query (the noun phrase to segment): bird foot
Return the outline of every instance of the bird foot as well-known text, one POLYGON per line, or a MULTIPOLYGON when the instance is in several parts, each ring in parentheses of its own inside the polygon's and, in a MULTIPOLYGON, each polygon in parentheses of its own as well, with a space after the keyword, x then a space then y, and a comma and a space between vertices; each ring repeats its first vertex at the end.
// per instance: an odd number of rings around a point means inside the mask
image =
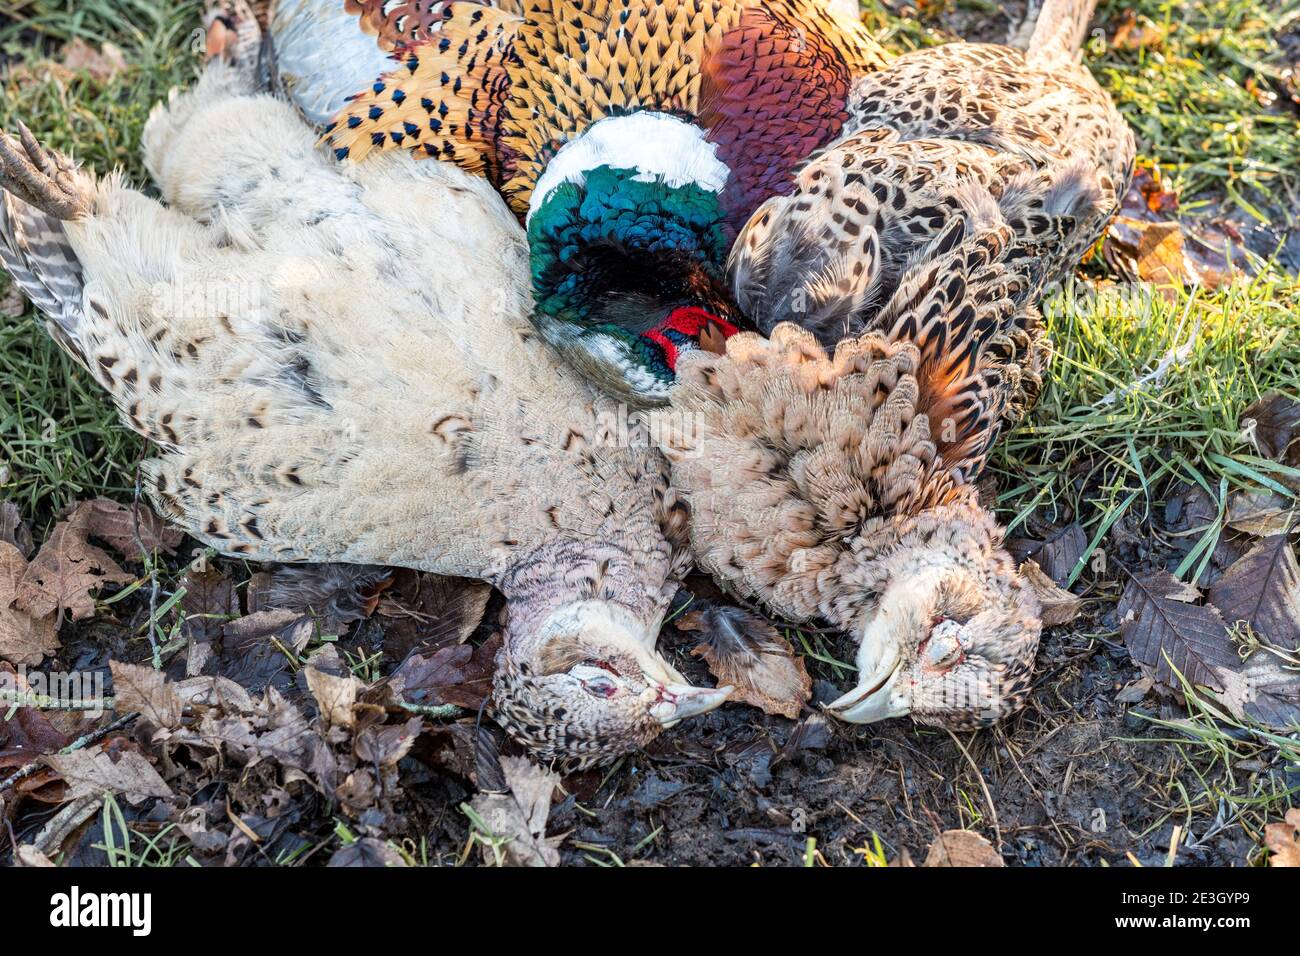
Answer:
POLYGON ((42 146, 25 125, 19 122, 17 139, 0 129, 0 188, 47 214, 64 221, 82 218, 91 213, 91 195, 76 168, 67 158, 42 146))
POLYGON ((246 0, 208 0, 203 19, 206 35, 206 60, 211 63, 215 58, 238 67, 254 67, 258 63, 262 40, 262 33, 256 13, 246 0))

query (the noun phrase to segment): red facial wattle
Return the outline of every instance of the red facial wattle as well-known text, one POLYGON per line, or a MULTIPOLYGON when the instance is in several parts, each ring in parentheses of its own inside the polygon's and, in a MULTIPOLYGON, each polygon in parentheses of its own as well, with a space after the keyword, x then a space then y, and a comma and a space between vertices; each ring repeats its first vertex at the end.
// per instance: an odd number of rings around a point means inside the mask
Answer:
POLYGON ((714 329, 724 340, 739 331, 735 325, 702 308, 691 306, 675 308, 663 322, 643 334, 645 338, 657 345, 664 353, 665 362, 670 370, 674 372, 681 353, 700 347, 701 336, 709 329, 714 329))

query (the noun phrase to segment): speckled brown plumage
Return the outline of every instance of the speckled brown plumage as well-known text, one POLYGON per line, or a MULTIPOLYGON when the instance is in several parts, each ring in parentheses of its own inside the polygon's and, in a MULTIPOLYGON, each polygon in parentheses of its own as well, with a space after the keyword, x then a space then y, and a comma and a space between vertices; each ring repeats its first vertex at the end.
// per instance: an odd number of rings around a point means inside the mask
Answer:
MULTIPOLYGON (((730 338, 725 356, 693 355, 683 362, 668 411, 661 415, 663 444, 673 463, 673 482, 692 505, 692 544, 697 563, 729 590, 761 601, 779 615, 795 620, 822 619, 861 637, 859 700, 848 695, 835 710, 847 719, 866 720, 909 713, 921 721, 953 727, 976 726, 1004 716, 1022 703, 1040 631, 1036 601, 1016 575, 994 519, 978 506, 973 484, 1011 402, 1039 372, 1035 343, 1018 324, 1037 288, 1013 256, 1017 239, 989 190, 972 182, 956 193, 959 211, 896 280, 896 288, 878 312, 878 331, 842 340, 830 355, 811 333, 786 322, 774 327, 770 341, 748 332, 730 338)), ((868 207, 864 219, 870 229, 877 213, 868 207)))
MULTIPOLYGON (((858 24, 835 18, 819 0, 660 0, 540 0, 522 3, 522 12, 460 0, 423 9, 396 49, 408 67, 390 72, 343 111, 328 134, 330 144, 355 161, 375 150, 402 148, 453 161, 496 180, 517 210, 526 211, 531 190, 554 151, 601 118, 638 109, 664 110, 696 119, 708 132, 737 178, 725 197, 737 227, 762 197, 788 189, 793 167, 842 129, 852 77, 883 64, 884 56, 858 24)), ((396 43, 394 34, 374 4, 367 4, 366 27, 396 43)))
POLYGON ((740 303, 761 330, 792 320, 811 330, 826 344, 875 326, 875 311, 888 300, 905 265, 956 213, 955 191, 968 181, 977 181, 1001 200, 1018 242, 1011 254, 1050 288, 1067 276, 1116 210, 1132 171, 1134 140, 1126 124, 1070 46, 1082 35, 1093 5, 1072 0, 1050 0, 1045 4, 1028 52, 995 45, 956 43, 903 55, 855 82, 843 137, 801 170, 794 195, 771 200, 754 215, 732 251, 731 273, 740 303), (870 235, 878 244, 865 256, 859 246, 870 235))
POLYGON ((509 614, 492 700, 502 725, 543 759, 579 766, 618 758, 681 718, 721 703, 726 691, 691 689, 654 649, 660 623, 686 563, 686 509, 667 482, 668 467, 640 428, 620 417, 614 402, 596 395, 539 339, 529 322, 527 248, 521 228, 489 184, 449 164, 418 163, 403 153, 352 168, 336 164, 315 147, 316 134, 284 102, 253 92, 247 76, 214 62, 197 87, 156 109, 145 129, 145 160, 167 205, 146 197, 115 176, 96 178, 23 135, 22 143, 0 136, 0 260, 44 314, 54 337, 110 395, 126 425, 153 442, 155 455, 143 465, 147 491, 161 513, 219 552, 252 560, 402 566, 490 581, 506 595, 509 614))

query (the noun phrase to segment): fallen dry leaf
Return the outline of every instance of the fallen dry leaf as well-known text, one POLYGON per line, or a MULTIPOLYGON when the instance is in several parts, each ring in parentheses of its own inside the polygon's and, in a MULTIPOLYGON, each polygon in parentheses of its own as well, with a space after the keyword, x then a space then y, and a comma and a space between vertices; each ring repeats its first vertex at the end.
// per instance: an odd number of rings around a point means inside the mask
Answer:
POLYGON ((122 794, 131 805, 137 805, 150 797, 170 797, 173 793, 145 757, 136 751, 124 750, 113 756, 98 746, 95 750, 82 750, 42 757, 43 761, 62 776, 70 787, 65 799, 71 801, 83 796, 98 796, 105 793, 122 794))
POLYGON ((1121 633, 1134 660, 1160 684, 1174 689, 1180 686, 1174 667, 1192 684, 1223 690, 1223 683, 1216 670, 1221 667, 1233 668, 1239 661, 1222 618, 1215 608, 1196 604, 1201 595, 1194 586, 1179 581, 1167 571, 1160 570, 1131 576, 1117 607, 1121 633))
POLYGON ((66 611, 73 620, 81 620, 94 615, 95 603, 92 593, 106 584, 125 584, 133 579, 105 551, 89 541, 85 524, 70 519, 58 523, 27 568, 17 588, 15 606, 37 618, 55 614, 57 627, 66 611))
POLYGON ((268 687, 262 697, 252 700, 249 710, 235 710, 234 705, 241 702, 236 696, 218 695, 224 704, 204 712, 197 723, 183 726, 172 733, 170 739, 193 746, 218 751, 239 764, 250 767, 267 760, 285 768, 306 771, 312 758, 313 744, 321 738, 300 710, 284 699, 274 687, 268 687))
POLYGON ((1075 522, 1051 534, 1034 556, 1035 560, 1049 579, 1058 585, 1064 585, 1087 547, 1088 539, 1081 525, 1075 522))
POLYGON ((1154 687, 1154 682, 1150 677, 1141 676, 1130 682, 1116 694, 1116 701, 1125 704, 1135 704, 1143 700, 1154 687))
MULTIPOLYGON (((29 558, 33 549, 33 544, 30 532, 23 521, 18 507, 12 503, 6 501, 0 503, 0 543, 8 543, 15 546, 24 558, 29 558)), ((0 483, 4 480, 0 476, 0 483)))
POLYGON ((339 727, 350 730, 355 724, 355 709, 359 692, 363 685, 350 672, 337 673, 341 665, 335 645, 330 644, 312 657, 304 671, 308 687, 317 703, 321 718, 327 727, 339 727))
POLYGON ((137 712, 156 728, 172 729, 180 725, 183 708, 182 700, 174 684, 168 681, 162 672, 149 667, 110 661, 110 665, 117 711, 121 713, 137 712))
POLYGON ((1245 255, 1242 237, 1230 222, 1179 219, 1177 198, 1165 188, 1157 171, 1147 167, 1138 170, 1123 201, 1120 213, 1109 225, 1102 250, 1103 258, 1117 271, 1132 279, 1142 279, 1161 289, 1200 283, 1211 290, 1236 276, 1249 273, 1249 258, 1245 255))
POLYGON ((938 836, 932 844, 922 866, 927 868, 942 867, 1004 867, 1005 863, 1000 854, 986 838, 972 831, 955 829, 945 831, 938 836))
POLYGON ((1041 609, 1040 618, 1044 626, 1053 626, 1065 624, 1077 617, 1082 606, 1082 600, 1070 592, 1058 586, 1039 566, 1036 561, 1030 560, 1021 565, 1019 570, 1022 577, 1038 598, 1041 609))
POLYGON ((1265 829, 1265 844, 1271 852, 1269 863, 1274 867, 1300 867, 1300 808, 1292 808, 1286 813, 1285 822, 1268 824, 1265 829))
POLYGON ((379 726, 371 725, 358 732, 354 740, 354 755, 362 762, 382 767, 395 767, 410 751, 423 728, 423 720, 419 717, 412 717, 404 723, 379 726))
POLYGON ((449 704, 476 711, 491 692, 496 656, 501 644, 501 637, 495 636, 477 648, 464 643, 441 647, 431 654, 414 653, 405 660, 391 676, 393 692, 405 703, 433 706, 449 704))
POLYGON ((20 584, 28 568, 28 563, 14 544, 0 541, 0 658, 15 664, 33 666, 40 664, 45 657, 55 653, 60 645, 56 635, 56 619, 54 613, 35 616, 14 606, 20 584))
POLYGON ((1256 650, 1245 663, 1239 662, 1233 666, 1215 668, 1222 687, 1217 696, 1221 703, 1239 720, 1247 719, 1277 730, 1288 731, 1300 724, 1300 671, 1288 666, 1271 652, 1256 650))
POLYGON ((1258 543, 1244 556, 1232 565, 1209 589, 1209 600, 1220 612, 1228 626, 1244 621, 1254 634, 1277 647, 1300 651, 1300 570, 1292 547, 1284 534, 1279 534, 1258 543))
POLYGON ((234 584, 226 575, 216 568, 201 570, 190 567, 181 582, 185 592, 179 603, 180 613, 184 618, 183 632, 189 640, 210 643, 219 639, 226 624, 238 618, 240 614, 239 600, 234 584))
MULTIPOLYGON (((1174 668, 1192 684, 1208 688, 1234 716, 1283 730, 1300 724, 1300 673, 1264 647, 1257 649, 1243 662, 1228 625, 1240 620, 1287 628, 1287 617, 1294 614, 1296 572, 1294 557, 1284 539, 1263 542, 1229 569, 1212 589, 1233 616, 1226 621, 1217 604, 1200 604, 1200 591, 1163 570, 1132 577, 1118 605, 1121 633, 1136 663, 1167 692, 1180 686, 1174 668)), ((1295 629, 1284 630, 1284 648, 1294 649, 1297 639, 1295 629)))
POLYGON ((479 793, 472 798, 471 806, 481 819, 492 837, 505 840, 505 845, 495 848, 481 841, 480 846, 486 864, 528 867, 555 867, 560 863, 558 848, 564 836, 546 838, 545 831, 553 793, 560 782, 560 776, 535 764, 524 758, 506 756, 500 761, 508 789, 507 793, 479 793))
POLYGON ((143 503, 128 505, 101 498, 78 503, 66 518, 74 528, 88 536, 102 541, 127 560, 141 560, 141 551, 150 552, 161 550, 168 554, 173 553, 184 537, 183 532, 170 526, 143 503))
POLYGON ((1295 522, 1295 514, 1291 500, 1271 491, 1263 490, 1251 492, 1240 490, 1229 495, 1226 522, 1232 528, 1259 537, 1285 534, 1295 522))
POLYGON ((697 634, 704 641, 692 650, 692 656, 702 657, 720 685, 732 684, 735 689, 730 699, 758 707, 768 714, 778 714, 795 720, 811 695, 811 680, 801 657, 797 656, 790 644, 767 620, 747 610, 709 602, 682 615, 676 622, 677 629, 697 634))
MULTIPOLYGON (((1241 419, 1242 432, 1249 436, 1257 451, 1264 457, 1279 461, 1290 461, 1293 448, 1300 440, 1300 401, 1279 392, 1269 392, 1242 412, 1241 419)), ((1300 463, 1300 447, 1294 447, 1296 459, 1300 463)))
POLYGON ((127 61, 121 49, 111 42, 104 42, 98 50, 78 36, 63 47, 62 65, 70 70, 87 73, 98 82, 106 82, 127 69, 127 61))
POLYGON ((339 849, 330 859, 327 867, 407 867, 402 855, 383 841, 369 836, 355 841, 339 849))
POLYGON ((230 679, 251 693, 259 693, 273 686, 282 693, 293 694, 294 683, 290 670, 290 656, 297 657, 316 633, 315 625, 311 618, 289 610, 262 610, 225 623, 202 673, 219 675, 230 679))
POLYGON ((23 844, 16 847, 15 858, 16 865, 20 867, 52 868, 57 865, 41 850, 31 845, 23 844))

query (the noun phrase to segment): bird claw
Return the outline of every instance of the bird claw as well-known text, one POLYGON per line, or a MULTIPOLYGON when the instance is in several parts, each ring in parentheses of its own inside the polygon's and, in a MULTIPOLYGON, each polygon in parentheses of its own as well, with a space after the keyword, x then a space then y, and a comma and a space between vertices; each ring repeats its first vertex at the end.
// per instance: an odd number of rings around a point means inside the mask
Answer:
POLYGON ((205 58, 208 63, 217 58, 235 67, 255 63, 261 43, 261 29, 254 11, 245 0, 209 0, 203 15, 203 23, 205 30, 205 58))
POLYGON ((25 124, 19 121, 17 138, 0 130, 0 188, 11 193, 19 199, 61 220, 73 220, 89 215, 92 204, 83 183, 79 182, 75 166, 63 156, 42 146, 25 124))

